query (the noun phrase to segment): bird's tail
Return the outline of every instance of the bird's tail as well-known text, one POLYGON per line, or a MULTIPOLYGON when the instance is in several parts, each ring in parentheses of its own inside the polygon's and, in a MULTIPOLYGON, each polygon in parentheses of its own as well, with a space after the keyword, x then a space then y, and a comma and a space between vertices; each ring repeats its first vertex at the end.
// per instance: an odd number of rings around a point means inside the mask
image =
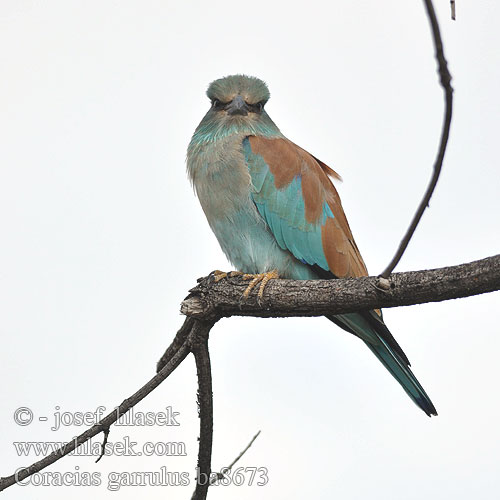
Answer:
POLYGON ((400 384, 409 396, 428 416, 437 415, 435 407, 411 370, 409 361, 403 351, 387 328, 380 315, 374 311, 359 313, 354 313, 332 316, 327 316, 330 320, 349 332, 361 338, 375 355, 400 384))

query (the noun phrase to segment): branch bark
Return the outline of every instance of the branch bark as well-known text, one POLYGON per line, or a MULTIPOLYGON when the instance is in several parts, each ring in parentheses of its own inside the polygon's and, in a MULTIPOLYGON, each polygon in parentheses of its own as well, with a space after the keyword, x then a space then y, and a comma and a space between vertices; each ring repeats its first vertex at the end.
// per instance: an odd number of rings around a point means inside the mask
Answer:
POLYGON ((279 317, 302 316, 317 316, 347 313, 370 309, 403 306, 454 299, 500 290, 500 254, 495 256, 461 265, 430 270, 396 273, 388 278, 389 285, 387 290, 379 288, 379 277, 369 277, 346 279, 301 281, 274 279, 270 281, 266 287, 261 305, 253 294, 243 302, 242 293, 249 284, 238 277, 225 279, 215 283, 212 276, 200 279, 198 286, 190 290, 190 294, 181 304, 181 312, 189 317, 216 320, 222 317, 235 316, 279 317))

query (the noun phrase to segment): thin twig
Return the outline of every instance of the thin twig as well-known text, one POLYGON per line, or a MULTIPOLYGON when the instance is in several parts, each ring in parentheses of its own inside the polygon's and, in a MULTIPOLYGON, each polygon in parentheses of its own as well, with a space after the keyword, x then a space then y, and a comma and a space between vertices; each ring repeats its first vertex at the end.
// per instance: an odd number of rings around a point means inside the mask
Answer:
POLYGON ((196 487, 191 500, 205 500, 210 482, 213 433, 213 400, 212 389, 211 368, 208 347, 208 336, 213 323, 196 321, 191 337, 192 339, 192 344, 191 348, 195 358, 197 370, 198 382, 198 400, 200 424, 200 430, 198 460, 196 487))
POLYGON ((260 435, 261 431, 259 430, 253 437, 249 443, 245 448, 233 461, 229 466, 223 467, 222 471, 218 473, 217 474, 217 475, 210 480, 210 485, 214 485, 216 481, 223 478, 226 473, 231 471, 233 466, 237 463, 251 446, 258 436, 260 435))
MULTIPOLYGON (((143 386, 131 396, 123 401, 120 405, 107 415, 99 422, 63 446, 41 460, 36 462, 28 467, 18 471, 11 476, 0 478, 0 491, 28 477, 52 464, 64 456, 69 454, 79 446, 98 434, 108 428, 133 407, 150 393, 168 377, 186 357, 190 353, 189 341, 188 337, 184 342, 178 346, 176 350, 170 350, 171 358, 157 374, 143 386)), ((194 324, 193 319, 188 324, 194 324)))
POLYGON ((110 427, 107 427, 103 429, 104 437, 101 447, 101 452, 99 456, 96 460, 95 463, 98 463, 104 455, 105 453, 105 448, 108 441, 108 439, 110 431, 110 427))
POLYGON ((444 91, 446 105, 439 149, 435 162, 433 175, 422 200, 404 237, 395 255, 387 267, 379 276, 386 278, 390 275, 400 260, 407 247, 424 212, 428 205, 440 175, 449 135, 452 115, 453 94, 453 90, 451 86, 451 76, 448 70, 443 48, 439 27, 433 5, 431 0, 424 0, 430 22, 438 64, 441 85, 444 91))
POLYGON ((450 0, 451 12, 451 18, 452 20, 456 20, 456 15, 455 0, 450 0))

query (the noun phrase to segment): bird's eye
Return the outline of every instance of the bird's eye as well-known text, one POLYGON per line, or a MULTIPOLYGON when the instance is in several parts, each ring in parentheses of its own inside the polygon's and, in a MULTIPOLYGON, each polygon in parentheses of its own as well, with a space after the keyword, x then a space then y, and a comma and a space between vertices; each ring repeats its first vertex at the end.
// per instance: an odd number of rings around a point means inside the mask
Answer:
POLYGON ((254 104, 247 104, 249 108, 249 111, 255 113, 261 113, 263 110, 265 103, 265 101, 261 101, 254 104))
POLYGON ((212 102, 212 106, 215 108, 220 108, 222 106, 222 102, 218 99, 213 99, 212 102))

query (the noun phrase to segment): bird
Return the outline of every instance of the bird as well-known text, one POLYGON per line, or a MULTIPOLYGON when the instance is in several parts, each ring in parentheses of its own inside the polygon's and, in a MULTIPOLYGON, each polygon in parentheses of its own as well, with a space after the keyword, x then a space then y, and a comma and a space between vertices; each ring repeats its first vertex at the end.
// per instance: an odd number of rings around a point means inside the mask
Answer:
MULTIPOLYGON (((247 298, 252 289, 260 283, 257 296, 261 297, 269 279, 283 278, 298 280, 331 279, 368 276, 367 268, 355 242, 336 189, 331 179, 341 179, 333 169, 285 137, 267 113, 265 107, 270 97, 270 92, 265 82, 256 77, 238 74, 217 79, 210 84, 206 93, 212 105, 195 130, 188 147, 186 161, 188 175, 210 226, 225 254, 236 270, 228 275, 241 274, 251 282, 244 294, 247 298)), ((343 329, 361 339, 399 383, 409 396, 428 416, 437 415, 435 407, 410 368, 409 360, 385 324, 380 309, 354 313, 327 315, 328 319, 343 329)), ((215 280, 224 278, 229 274, 215 270, 215 280)))

